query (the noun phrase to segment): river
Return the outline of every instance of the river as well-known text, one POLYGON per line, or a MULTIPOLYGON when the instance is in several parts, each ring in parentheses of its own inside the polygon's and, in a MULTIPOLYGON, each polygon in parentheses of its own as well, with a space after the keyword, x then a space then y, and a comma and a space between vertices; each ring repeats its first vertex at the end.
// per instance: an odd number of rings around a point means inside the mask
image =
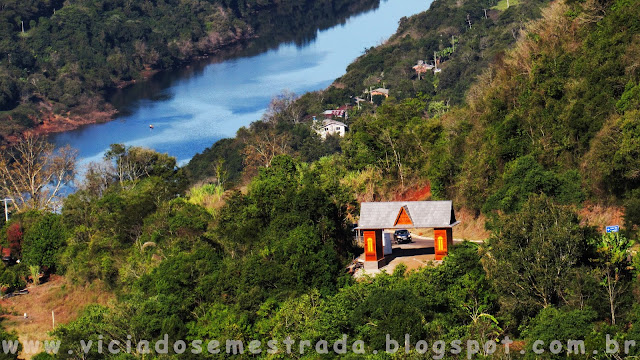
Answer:
POLYGON ((53 142, 60 147, 67 144, 79 150, 79 164, 101 160, 105 150, 113 143, 147 147, 175 157, 182 166, 192 157, 222 138, 233 137, 238 129, 260 119, 271 99, 285 89, 300 94, 325 88, 344 73, 347 66, 368 48, 379 44, 395 32, 400 19, 426 10, 431 2, 427 0, 383 0, 376 8, 343 19, 335 26, 322 30, 313 29, 314 34, 303 40, 297 39, 283 43, 260 47, 252 46, 242 51, 228 52, 219 56, 194 63, 181 69, 162 72, 145 81, 121 90, 111 96, 111 102, 119 111, 119 117, 108 123, 88 125, 76 130, 53 135, 53 142))

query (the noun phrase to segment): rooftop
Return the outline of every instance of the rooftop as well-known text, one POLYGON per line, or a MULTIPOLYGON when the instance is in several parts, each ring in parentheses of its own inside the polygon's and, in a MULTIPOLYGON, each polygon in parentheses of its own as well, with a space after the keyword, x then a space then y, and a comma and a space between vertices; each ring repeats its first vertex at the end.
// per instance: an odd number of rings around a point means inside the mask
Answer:
POLYGON ((388 95, 389 93, 389 89, 382 88, 378 88, 371 91, 373 92, 371 93, 376 92, 388 95))
POLYGON ((456 219, 452 203, 452 201, 399 201, 395 202, 361 202, 360 218, 357 229, 383 229, 406 228, 450 228, 460 223, 456 219), (411 225, 398 221, 404 211, 409 218, 411 225))
POLYGON ((323 120, 323 126, 332 125, 343 126, 347 127, 345 126, 347 125, 339 121, 327 119, 328 120, 323 120))

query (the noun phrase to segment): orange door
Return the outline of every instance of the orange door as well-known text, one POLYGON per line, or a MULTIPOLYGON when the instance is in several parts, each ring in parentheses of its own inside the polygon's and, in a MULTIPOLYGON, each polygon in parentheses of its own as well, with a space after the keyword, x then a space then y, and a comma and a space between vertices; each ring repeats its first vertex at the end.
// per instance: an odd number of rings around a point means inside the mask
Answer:
POLYGON ((375 231, 364 231, 364 235, 365 257, 365 261, 377 261, 376 244, 376 236, 375 231))
POLYGON ((447 231, 446 229, 434 229, 434 240, 435 256, 436 260, 441 260, 447 255, 448 251, 447 246, 448 242, 447 231))

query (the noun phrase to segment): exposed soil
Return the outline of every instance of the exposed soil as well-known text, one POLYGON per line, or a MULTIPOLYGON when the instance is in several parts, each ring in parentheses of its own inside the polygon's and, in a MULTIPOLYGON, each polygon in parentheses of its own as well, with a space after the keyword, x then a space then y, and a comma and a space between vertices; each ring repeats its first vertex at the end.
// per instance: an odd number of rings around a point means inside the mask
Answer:
MULTIPOLYGON (((63 114, 65 115, 55 114, 51 109, 52 105, 43 102, 40 106, 40 113, 35 120, 39 123, 33 128, 25 130, 23 134, 49 135, 49 134, 73 130, 85 125, 104 122, 111 121, 117 113, 117 110, 110 105, 106 104, 95 105, 95 104, 84 104, 82 110, 79 114, 63 114)), ((5 140, 10 144, 16 144, 20 139, 22 134, 6 135, 5 140)))
POLYGON ((624 225, 623 215, 624 217, 624 211, 622 207, 612 206, 604 206, 596 204, 586 203, 578 212, 582 225, 594 226, 599 230, 603 232, 606 226, 615 225, 624 225))
MULTIPOLYGON (((97 282, 84 286, 72 285, 64 277, 53 275, 48 282, 37 286, 30 285, 28 294, 0 300, 0 305, 5 313, 2 317, 2 324, 7 331, 15 331, 18 335, 19 340, 23 343, 30 340, 37 340, 42 341, 51 339, 49 333, 53 328, 52 310, 55 316, 55 325, 65 324, 77 318, 84 307, 90 304, 106 304, 115 297, 105 290, 101 283, 97 282), (27 318, 23 317, 26 312, 27 318)), ((34 355, 22 352, 21 358, 29 359, 34 355)))
POLYGON ((429 182, 425 185, 418 185, 410 188, 400 193, 395 194, 393 201, 417 201, 428 200, 431 196, 431 188, 429 182))

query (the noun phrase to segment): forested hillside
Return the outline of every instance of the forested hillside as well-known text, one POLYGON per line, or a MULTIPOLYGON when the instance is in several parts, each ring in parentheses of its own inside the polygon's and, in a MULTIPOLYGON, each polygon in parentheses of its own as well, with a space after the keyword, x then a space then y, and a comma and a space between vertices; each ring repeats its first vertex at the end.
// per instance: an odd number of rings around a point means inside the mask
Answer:
POLYGON ((259 38, 261 44, 285 40, 303 42, 314 36, 317 30, 339 23, 351 14, 377 6, 378 0, 345 1, 341 0, 301 1, 228 1, 222 0, 200 1, 66 1, 8 1, 0 3, 0 143, 8 136, 13 139, 25 130, 36 126, 55 115, 76 118, 77 123, 110 119, 114 111, 104 100, 108 90, 148 76, 155 71, 174 67, 197 57, 214 53, 228 45, 259 38))
MULTIPOLYGON (((294 102, 295 97, 290 94, 284 94, 273 102, 262 123, 255 123, 247 129, 241 129, 235 139, 222 140, 201 154, 197 154, 187 166, 189 177, 196 182, 212 175, 210 164, 224 158, 230 180, 237 181, 242 176, 244 152, 250 152, 266 138, 280 138, 277 150, 284 149, 306 161, 314 161, 320 157, 339 150, 336 138, 322 144, 308 129, 308 123, 313 115, 347 104, 354 105, 354 97, 368 97, 364 90, 385 86, 390 89, 390 95, 397 100, 417 97, 426 105, 424 109, 434 116, 464 101, 466 92, 479 74, 485 71, 491 61, 502 56, 505 50, 515 42, 520 31, 527 22, 540 16, 540 9, 547 1, 529 1, 502 11, 496 9, 497 0, 478 0, 459 2, 448 0, 433 2, 428 11, 401 20, 398 31, 382 45, 365 50, 363 55, 348 67, 345 75, 324 91, 304 94, 294 102), (419 60, 433 63, 435 53, 442 72, 436 75, 432 72, 418 76, 412 68, 419 60), (245 149, 245 144, 252 144, 249 149, 245 149), (264 126, 268 122, 275 126, 264 126), (294 127, 287 126, 294 121, 294 127)), ((350 122, 355 123, 362 115, 372 114, 374 110, 369 104, 363 102, 361 111, 350 110, 350 122)), ((376 98, 376 104, 380 104, 381 98, 376 98)), ((250 172, 253 165, 248 163, 250 172)))
POLYGON ((370 196, 388 197, 389 191, 427 180, 435 197, 455 199, 458 204, 476 212, 515 211, 530 193, 545 193, 565 204, 580 204, 585 200, 601 204, 619 204, 634 197, 633 192, 638 186, 635 138, 638 101, 637 47, 638 27, 635 10, 613 5, 615 11, 605 12, 612 5, 599 2, 559 2, 544 8, 542 19, 525 26, 521 19, 536 17, 541 11, 531 2, 514 6, 502 12, 491 8, 491 3, 464 2, 459 6, 446 1, 436 1, 429 11, 401 22, 399 32, 384 45, 370 50, 350 66, 346 74, 327 90, 303 95, 294 101, 289 95, 275 100, 265 118, 240 131, 235 139, 224 140, 194 157, 186 169, 193 182, 214 175, 211 164, 224 157, 228 178, 237 180, 257 163, 252 154, 268 147, 272 154, 287 153, 309 162, 337 150, 343 154, 333 158, 348 178, 375 185, 370 196), (381 86, 383 82, 390 90, 390 97, 379 105, 363 103, 350 109, 349 134, 337 144, 338 139, 321 142, 311 129, 309 117, 350 102, 350 97, 363 96, 362 90, 370 85, 381 86), (452 32, 457 33, 456 50, 442 60, 440 74, 429 73, 419 79, 411 68, 415 61, 445 46, 452 32), (471 29, 462 14, 483 14, 486 8, 488 18, 471 18, 471 29), (452 9, 450 16, 444 16, 445 9, 452 9), (516 32, 520 37, 516 44, 513 36, 516 32), (514 49, 506 50, 513 41, 514 49))
POLYGON ((344 87, 360 95, 362 90, 371 87, 375 88, 384 85, 390 89, 390 94, 398 99, 413 97, 421 93, 436 101, 443 101, 450 106, 462 103, 467 89, 495 58, 501 56, 517 39, 520 31, 527 22, 540 16, 540 7, 548 2, 544 0, 524 1, 516 6, 512 6, 502 11, 496 9, 497 0, 474 0, 461 2, 443 1, 434 1, 430 7, 429 11, 401 20, 397 31, 383 46, 368 48, 364 55, 350 65, 345 75, 336 80, 336 87, 344 87), (418 77, 412 68, 420 59, 433 65, 435 57, 442 72, 437 75, 430 71, 418 77))

